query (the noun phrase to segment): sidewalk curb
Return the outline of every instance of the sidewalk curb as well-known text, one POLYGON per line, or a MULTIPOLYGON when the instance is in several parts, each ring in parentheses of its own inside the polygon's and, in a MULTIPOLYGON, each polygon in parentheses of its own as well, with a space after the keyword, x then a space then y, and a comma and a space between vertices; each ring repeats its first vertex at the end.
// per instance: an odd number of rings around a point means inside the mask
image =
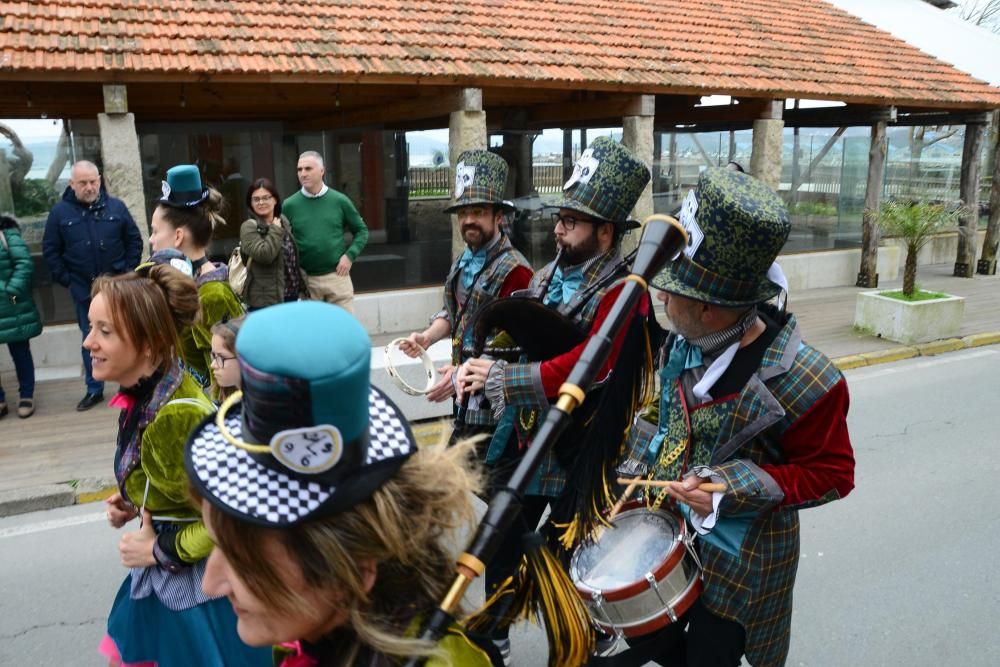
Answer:
POLYGON ((840 357, 832 360, 834 364, 842 371, 862 367, 871 366, 923 356, 934 356, 944 353, 989 345, 1000 344, 1000 332, 988 332, 986 333, 974 334, 960 338, 953 338, 878 351, 840 357))
MULTIPOLYGON (((73 505, 102 501, 118 490, 114 480, 109 478, 97 478, 4 491, 0 491, 0 518, 31 512, 73 505)), ((1000 331, 976 334, 909 346, 903 346, 879 351, 845 356, 833 359, 833 363, 841 370, 871 366, 924 356, 934 356, 945 353, 983 346, 1000 344, 1000 331)), ((411 428, 419 446, 439 443, 450 424, 448 420, 443 418, 412 424, 411 428)))

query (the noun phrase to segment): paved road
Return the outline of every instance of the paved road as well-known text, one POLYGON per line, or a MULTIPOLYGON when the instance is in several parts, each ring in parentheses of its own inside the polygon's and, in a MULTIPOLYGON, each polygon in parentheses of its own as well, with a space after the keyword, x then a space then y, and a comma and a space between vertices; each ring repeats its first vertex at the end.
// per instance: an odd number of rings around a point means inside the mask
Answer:
MULTIPOLYGON (((847 372, 852 392, 851 429, 858 457, 857 490, 845 501, 803 512, 802 549, 790 665, 808 667, 938 667, 942 665, 989 666, 1000 665, 1000 640, 995 626, 1000 613, 1000 511, 1000 449, 995 421, 1000 413, 1000 346, 847 372)), ((117 563, 117 533, 105 526, 101 505, 86 505, 0 520, 0 665, 100 666, 102 662, 93 649, 101 636, 106 612, 124 573, 117 563)), ((528 625, 514 629, 514 663, 525 667, 544 666, 544 638, 538 629, 528 625)))

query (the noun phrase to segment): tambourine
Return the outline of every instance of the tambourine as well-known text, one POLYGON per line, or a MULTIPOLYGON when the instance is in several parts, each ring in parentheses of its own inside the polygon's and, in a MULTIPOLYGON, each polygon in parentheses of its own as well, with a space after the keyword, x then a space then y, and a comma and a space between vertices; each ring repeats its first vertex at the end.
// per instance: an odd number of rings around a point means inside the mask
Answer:
POLYGON ((420 358, 426 378, 426 387, 418 388, 411 385, 403 378, 392 362, 392 349, 408 339, 404 338, 396 338, 386 345, 384 349, 384 355, 385 369, 390 378, 397 387, 408 395, 419 396, 427 394, 435 384, 436 374, 431 358, 424 348, 412 342, 420 351, 420 358))

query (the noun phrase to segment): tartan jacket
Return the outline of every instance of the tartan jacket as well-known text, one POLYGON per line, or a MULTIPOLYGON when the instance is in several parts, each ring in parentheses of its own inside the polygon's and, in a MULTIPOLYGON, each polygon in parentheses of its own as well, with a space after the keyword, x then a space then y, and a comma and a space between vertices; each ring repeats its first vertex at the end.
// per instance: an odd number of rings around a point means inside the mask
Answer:
MULTIPOLYGON (((532 438, 552 399, 557 396, 559 387, 564 381, 587 341, 585 341, 557 358, 539 362, 508 364, 504 373, 503 392, 506 406, 519 408, 515 426, 519 444, 523 446, 532 438)), ((608 309, 617 296, 627 271, 621 264, 621 257, 616 249, 597 258, 586 270, 580 286, 569 302, 557 307, 560 312, 571 317, 581 330, 592 333, 598 324, 598 313, 603 303, 608 309), (587 295, 588 288, 616 274, 616 278, 608 280, 606 284, 587 295)), ((560 465, 553 447, 547 454, 535 479, 528 489, 528 494, 555 497, 560 494, 566 482, 566 470, 560 465)), ((508 433, 498 432, 491 443, 486 462, 499 457, 507 443, 508 433)), ((597 376, 595 388, 606 380, 617 354, 617 345, 604 368, 597 376)), ((537 271, 528 290, 537 290, 542 279, 552 271, 552 263, 537 271)), ((574 418, 585 418, 574 414, 574 418)), ((619 335, 618 346, 622 339, 619 335)))
MULTIPOLYGON (((846 380, 827 357, 804 343, 793 316, 789 316, 764 356, 754 376, 731 401, 722 419, 717 439, 710 445, 707 466, 727 487, 718 509, 720 523, 728 517, 749 522, 736 555, 702 538, 698 542, 705 586, 702 599, 708 609, 721 617, 739 622, 747 632, 746 656, 752 666, 783 666, 789 647, 793 589, 799 556, 799 510, 846 496, 853 487, 854 460, 846 423, 848 396, 846 380)), ((642 452, 657 427, 637 419, 632 438, 632 452, 642 452)), ((665 390, 675 392, 672 401, 680 400, 679 383, 665 390)), ((671 477, 673 472, 657 470, 656 477, 671 477)))
MULTIPOLYGON (((487 253, 486 263, 474 283, 463 307, 457 302, 456 285, 461 273, 459 261, 454 262, 446 279, 444 290, 444 309, 434 317, 444 317, 451 323, 452 337, 452 354, 451 363, 456 366, 474 356, 473 324, 479 309, 498 298, 505 296, 528 285, 532 275, 530 267, 525 257, 513 247, 509 239, 504 233, 487 253)), ((487 404, 480 409, 468 409, 464 417, 466 425, 494 426, 496 422, 487 404)))

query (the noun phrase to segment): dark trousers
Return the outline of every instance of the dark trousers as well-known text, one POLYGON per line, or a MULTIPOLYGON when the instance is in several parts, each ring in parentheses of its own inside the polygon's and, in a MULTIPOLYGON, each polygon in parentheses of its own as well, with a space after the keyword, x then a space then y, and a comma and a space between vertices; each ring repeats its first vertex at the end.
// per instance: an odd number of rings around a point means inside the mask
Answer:
MULTIPOLYGON (((13 360, 19 387, 19 394, 22 399, 32 399, 35 383, 35 373, 29 340, 15 342, 9 342, 7 346, 13 360)), ((0 404, 7 400, 2 386, 0 386, 0 404)))
POLYGON ((699 599, 678 621, 652 634, 627 641, 630 648, 627 652, 608 658, 594 658, 587 665, 603 667, 638 667, 651 661, 664 667, 739 667, 745 648, 745 631, 739 623, 719 617, 706 609, 699 599))
MULTIPOLYGON (((91 355, 87 349, 81 347, 81 352, 84 369, 86 388, 87 394, 103 394, 104 383, 93 378, 91 355)), ((90 331, 89 316, 89 310, 91 299, 84 301, 78 301, 74 300, 78 324, 82 334, 82 340, 85 340, 90 331)))

